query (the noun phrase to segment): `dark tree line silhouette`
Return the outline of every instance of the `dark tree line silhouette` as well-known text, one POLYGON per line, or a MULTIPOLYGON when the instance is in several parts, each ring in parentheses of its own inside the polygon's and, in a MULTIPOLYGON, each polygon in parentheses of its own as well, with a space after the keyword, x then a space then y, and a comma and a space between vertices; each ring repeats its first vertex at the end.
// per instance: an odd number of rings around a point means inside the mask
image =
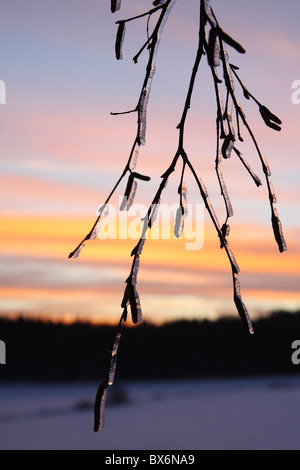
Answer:
MULTIPOLYGON (((121 343, 116 374, 118 381, 135 380, 156 380, 225 377, 284 374, 300 374, 300 366, 292 363, 292 342, 299 339, 300 323, 300 312, 293 313, 278 311, 267 317, 255 320, 255 336, 243 336, 239 320, 232 317, 223 318, 217 321, 202 320, 169 322, 159 326, 145 322, 134 328, 123 325, 120 331, 126 340, 121 343)), ((0 317, 1 339, 5 342, 7 350, 7 364, 0 367, 0 381, 30 381, 42 383, 57 381, 98 381, 100 372, 106 369, 109 340, 113 334, 114 327, 106 325, 96 325, 78 322, 69 324, 27 320, 22 317, 15 321, 0 317)))

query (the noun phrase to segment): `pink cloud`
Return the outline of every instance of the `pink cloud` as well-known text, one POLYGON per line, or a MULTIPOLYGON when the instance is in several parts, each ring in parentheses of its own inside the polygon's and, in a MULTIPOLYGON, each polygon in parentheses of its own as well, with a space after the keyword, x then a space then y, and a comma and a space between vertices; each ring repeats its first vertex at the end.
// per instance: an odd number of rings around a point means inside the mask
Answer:
POLYGON ((91 213, 92 207, 96 215, 96 210, 99 204, 105 197, 100 188, 99 190, 63 183, 46 181, 32 177, 9 174, 1 176, 1 184, 2 198, 0 211, 4 214, 17 213, 30 213, 34 212, 39 213, 47 212, 50 208, 51 212, 60 212, 63 207, 67 213, 68 208, 79 212, 91 213))
POLYGON ((128 144, 131 128, 128 120, 124 120, 117 130, 118 139, 116 141, 116 123, 112 123, 112 117, 108 116, 106 120, 101 115, 89 117, 78 114, 71 114, 69 110, 61 108, 55 112, 49 111, 45 112, 37 111, 26 112, 19 110, 17 114, 8 111, 6 117, 5 132, 6 136, 2 148, 3 154, 12 154, 15 161, 22 162, 31 154, 30 158, 43 159, 62 164, 67 163, 83 166, 87 165, 98 168, 109 160, 111 167, 125 161, 126 152, 124 149, 129 148, 128 144), (13 139, 17 133, 18 140, 13 139))

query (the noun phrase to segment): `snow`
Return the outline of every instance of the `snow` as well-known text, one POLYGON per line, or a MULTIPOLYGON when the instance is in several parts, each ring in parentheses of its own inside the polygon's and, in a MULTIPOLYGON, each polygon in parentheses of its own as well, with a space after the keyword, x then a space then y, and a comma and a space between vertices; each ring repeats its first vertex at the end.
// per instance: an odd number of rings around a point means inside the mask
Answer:
POLYGON ((105 413, 105 425, 103 430, 97 433, 93 433, 93 402, 98 384, 94 383, 78 384, 0 384, 0 450, 87 450, 91 449, 114 450, 217 450, 243 449, 284 450, 299 449, 300 421, 300 376, 226 380, 207 380, 137 383, 116 383, 108 388, 108 401, 105 413))

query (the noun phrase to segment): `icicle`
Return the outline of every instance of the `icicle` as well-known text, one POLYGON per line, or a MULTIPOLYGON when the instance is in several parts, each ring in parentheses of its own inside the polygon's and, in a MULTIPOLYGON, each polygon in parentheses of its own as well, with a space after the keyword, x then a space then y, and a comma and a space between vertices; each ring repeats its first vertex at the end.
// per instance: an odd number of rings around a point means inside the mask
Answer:
POLYGON ((222 230, 220 229, 220 225, 217 216, 209 199, 207 190, 206 189, 205 185, 202 179, 200 177, 199 181, 201 193, 208 210, 218 230, 222 230))
POLYGON ((224 223, 221 229, 222 233, 224 237, 225 238, 229 236, 230 230, 230 225, 224 223))
POLYGON ((111 12, 114 13, 120 9, 121 5, 121 0, 111 0, 111 12))
POLYGON ((220 108, 219 113, 220 111, 220 116, 219 116, 221 128, 221 136, 219 136, 223 139, 227 135, 229 131, 227 122, 225 121, 224 123, 223 118, 225 112, 224 107, 224 102, 223 95, 221 91, 222 90, 218 90, 218 99, 220 108))
POLYGON ((152 80, 156 69, 154 65, 151 68, 149 76, 147 82, 146 87, 143 89, 139 105, 138 114, 139 112, 139 141, 140 145, 145 145, 146 127, 147 112, 147 108, 150 92, 151 90, 152 80))
POLYGON ((205 197, 206 198, 208 197, 208 193, 204 183, 202 179, 200 178, 199 180, 201 188, 201 191, 205 197))
POLYGON ((184 212, 183 215, 185 218, 188 214, 187 201, 187 187, 185 183, 183 182, 181 186, 181 202, 183 209, 184 212))
POLYGON ((129 167, 131 171, 134 171, 136 166, 139 153, 139 146, 140 145, 136 144, 130 161, 129 167))
POLYGON ((223 158, 222 159, 222 154, 219 146, 218 151, 218 153, 216 159, 216 168, 218 168, 220 164, 221 163, 223 158))
POLYGON ((269 181, 270 197, 271 203, 275 203, 277 202, 277 198, 275 192, 273 184, 269 181))
POLYGON ((141 239, 138 245, 137 252, 138 256, 139 255, 141 254, 145 243, 146 239, 142 239, 142 241, 141 239))
POLYGON ((156 69, 155 65, 155 61, 161 35, 170 13, 170 12, 177 0, 171 0, 165 10, 159 27, 157 31, 157 35, 155 44, 152 56, 152 62, 148 63, 148 67, 152 66, 151 67, 146 83, 142 91, 138 107, 138 122, 139 124, 138 133, 139 145, 145 145, 146 141, 146 120, 147 108, 151 87, 153 77, 156 69))
POLYGON ((120 206, 120 210, 129 210, 131 206, 133 203, 135 196, 137 187, 137 183, 135 179, 143 180, 144 181, 148 181, 151 179, 149 176, 143 175, 139 173, 133 172, 131 172, 129 177, 122 202, 120 206))
POLYGON ((236 98, 236 107, 239 111, 239 112, 242 116, 245 120, 246 119, 246 115, 243 110, 238 100, 236 98))
POLYGON ((220 106, 220 110, 223 117, 224 111, 224 103, 223 96, 221 90, 218 91, 218 95, 220 106))
POLYGON ((136 323, 142 322, 142 311, 140 301, 140 299, 137 291, 135 289, 135 294, 136 308, 137 312, 136 319, 136 323))
POLYGON ((220 57, 220 50, 217 33, 217 28, 213 27, 210 29, 208 42, 207 57, 208 62, 211 67, 216 67, 220 65, 221 64, 220 57))
POLYGON ((238 274, 240 271, 238 264, 233 253, 231 249, 227 248, 227 252, 232 266, 232 268, 235 274, 238 274))
POLYGON ((214 62, 213 62, 215 67, 217 67, 221 65, 220 52, 220 48, 218 40, 215 42, 214 53, 214 62))
POLYGON ((140 260, 139 255, 136 255, 133 266, 132 274, 131 279, 131 283, 132 285, 136 285, 137 283, 137 276, 140 264, 140 260))
MULTIPOLYGON (((97 238, 99 232, 103 224, 105 218, 108 216, 109 212, 109 208, 107 205, 101 216, 99 220, 93 229, 90 235, 89 234, 89 239, 92 240, 96 238, 97 238)), ((100 213, 100 210, 99 211, 100 213)))
POLYGON ((128 287, 128 294, 131 311, 132 316, 132 320, 134 324, 138 323, 142 321, 142 311, 139 296, 135 286, 129 284, 128 287))
POLYGON ((180 206, 179 206, 176 212, 175 222, 174 229, 174 234, 176 238, 180 238, 181 237, 184 225, 184 212, 182 207, 180 206))
POLYGON ((243 301, 242 301, 240 289, 240 283, 236 275, 233 275, 234 287, 234 301, 241 319, 245 329, 249 334, 253 334, 254 330, 251 321, 246 307, 243 301))
POLYGON ((234 92, 235 88, 234 80, 233 79, 231 69, 229 65, 228 64, 229 59, 229 55, 225 49, 224 51, 224 55, 226 63, 225 65, 228 76, 230 87, 233 92, 234 92))
POLYGON ((215 27, 217 26, 217 24, 211 9, 210 0, 204 0, 204 6, 205 12, 211 24, 215 27))
POLYGON ((229 235, 230 231, 230 225, 225 223, 224 223, 221 228, 221 232, 223 236, 223 240, 220 236, 221 242, 220 248, 223 248, 226 244, 227 246, 227 240, 226 240, 229 235))
MULTIPOLYGON (((101 217, 95 226, 92 230, 85 238, 83 241, 92 239, 92 240, 96 238, 102 225, 103 221, 103 219, 107 216, 109 211, 109 207, 107 205, 104 211, 103 208, 106 206, 104 205, 99 208, 98 212, 101 213, 103 209, 103 211, 101 217)), ((70 253, 68 257, 69 258, 78 258, 80 254, 81 251, 85 245, 83 242, 82 242, 75 251, 70 253)))
POLYGON ((129 294, 128 285, 126 285, 126 286, 123 297, 121 304, 121 308, 126 308, 129 303, 129 294))
POLYGON ((109 370, 109 374, 108 385, 112 385, 114 381, 115 372, 116 368, 117 356, 117 352, 119 344, 120 336, 121 338, 121 333, 118 333, 116 336, 112 349, 111 354, 110 365, 109 370))
POLYGON ((167 177, 164 182, 164 184, 163 188, 166 188, 168 184, 169 179, 167 177))
POLYGON ((219 230, 220 230, 220 226, 219 221, 212 205, 211 204, 210 200, 207 198, 206 197, 206 201, 208 209, 210 212, 212 219, 213 217, 214 222, 218 229, 219 230))
POLYGON ((128 179, 128 183, 127 184, 122 202, 120 206, 120 210, 129 210, 132 204, 133 204, 134 198, 136 193, 137 185, 136 181, 134 179, 134 175, 135 174, 131 173, 128 179))
POLYGON ((98 210, 98 213, 101 214, 101 217, 104 218, 108 216, 109 212, 109 206, 106 204, 102 205, 98 210))
POLYGON ((262 161, 263 169, 264 173, 268 176, 270 177, 271 175, 271 171, 268 163, 266 159, 262 153, 260 151, 259 153, 262 161))
POLYGON ((219 181, 220 179, 221 192, 224 198, 226 207, 227 209, 227 215, 228 217, 232 217, 233 215, 233 211, 227 188, 224 180, 223 173, 219 170, 218 169, 219 181))
POLYGON ((284 238, 281 221, 279 219, 277 210, 272 205, 272 224, 275 237, 276 240, 279 248, 279 251, 282 252, 287 250, 287 246, 284 238))
POLYGON ((100 410, 100 415, 99 430, 102 430, 104 426, 105 422, 105 411, 106 395, 107 391, 108 390, 104 389, 101 401, 100 410))
POLYGON ((178 192, 180 196, 180 205, 177 210, 176 212, 174 228, 174 234, 176 238, 180 238, 182 234, 184 226, 184 220, 187 215, 188 215, 187 204, 187 188, 186 184, 183 182, 179 185, 178 190, 178 192))
POLYGON ((127 201, 127 210, 129 210, 133 203, 135 197, 137 186, 137 185, 136 181, 133 181, 132 187, 129 195, 127 201))
POLYGON ((69 258, 74 258, 74 259, 79 257, 81 250, 84 248, 85 244, 81 244, 73 253, 70 253, 69 258))
POLYGON ((116 59, 119 60, 123 58, 122 51, 122 47, 126 30, 125 21, 120 21, 119 24, 116 37, 115 48, 116 59))
POLYGON ((156 220, 159 209, 160 203, 160 198, 159 201, 155 204, 152 207, 151 215, 150 216, 148 225, 150 229, 152 227, 156 220))
POLYGON ((107 384, 103 383, 98 386, 96 397, 95 399, 94 412, 94 431, 96 432, 103 429, 105 420, 104 412, 105 412, 106 390, 106 385, 107 384))
POLYGON ((138 255, 140 255, 142 252, 146 239, 147 238, 141 238, 138 243, 134 248, 131 253, 131 256, 138 255))
MULTIPOLYGON (((159 31, 158 40, 160 40, 160 35, 161 37, 162 32, 170 14, 171 10, 176 2, 178 0, 171 0, 166 10, 163 18, 161 24, 159 31)), ((165 1, 164 3, 166 3, 165 1)))
POLYGON ((235 141, 236 139, 235 129, 232 123, 232 116, 233 106, 233 101, 230 94, 228 96, 227 116, 227 118, 229 125, 229 130, 232 136, 232 140, 235 141), (228 113, 228 108, 231 107, 231 111, 229 112, 228 113))
POLYGON ((100 220, 94 228, 91 233, 89 237, 90 240, 92 240, 96 239, 101 228, 102 224, 102 220, 100 220))

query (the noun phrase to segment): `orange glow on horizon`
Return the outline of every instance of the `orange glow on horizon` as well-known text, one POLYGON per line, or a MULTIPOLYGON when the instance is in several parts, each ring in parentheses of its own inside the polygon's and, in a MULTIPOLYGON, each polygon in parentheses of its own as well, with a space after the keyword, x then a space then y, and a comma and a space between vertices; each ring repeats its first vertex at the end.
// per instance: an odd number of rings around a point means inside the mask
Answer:
MULTIPOLYGON (((44 311, 46 316, 52 311, 53 318, 74 319, 79 318, 98 323, 116 323, 120 315, 120 302, 122 298, 126 279, 130 271, 132 260, 130 254, 137 240, 88 240, 78 259, 68 259, 68 254, 90 230, 94 221, 86 217, 2 216, 0 249, 2 256, 15 260, 16 265, 25 260, 28 264, 39 261, 38 269, 43 269, 45 280, 36 273, 34 278, 7 279, 5 271, 0 274, 5 282, 0 289, 2 303, 1 312, 6 310, 30 312, 44 311), (80 278, 82 268, 87 269, 88 278, 80 278), (96 277, 88 272, 90 268, 96 269, 96 277), (47 275, 52 279, 47 285, 47 275)), ((218 237, 212 228, 206 227, 205 232, 204 248, 198 251, 186 251, 184 240, 148 240, 141 256, 141 265, 139 273, 139 290, 144 311, 155 321, 161 322, 159 305, 163 305, 163 311, 167 318, 199 311, 205 314, 206 308, 211 312, 219 304, 218 310, 227 309, 230 304, 233 311, 231 273, 230 267, 225 251, 220 249, 218 237), (166 311, 169 304, 171 312, 166 311)), ((300 253, 296 248, 296 232, 291 231, 290 238, 291 251, 280 254, 273 245, 268 232, 262 227, 255 228, 255 236, 250 241, 248 228, 236 227, 232 233, 231 245, 241 269, 241 283, 243 299, 257 304, 300 305, 300 294, 297 287, 300 271, 300 253), (293 284, 284 289, 281 278, 285 275, 292 276, 293 284), (274 289, 267 280, 271 275, 274 289), (248 274, 252 280, 252 284, 247 284, 248 274), (259 281, 253 281, 259 275, 259 281)))
MULTIPOLYGON (((60 259, 66 260, 69 254, 78 244, 90 230, 95 220, 90 217, 46 216, 3 216, 1 219, 0 252, 11 255, 60 259)), ((281 254, 276 249, 275 243, 263 226, 251 228, 253 234, 249 240, 249 228, 235 227, 229 239, 230 245, 243 272, 275 272, 300 274, 300 250, 297 251, 292 238, 292 250, 281 254)), ((185 249, 185 240, 178 240, 173 238, 169 240, 147 240, 141 257, 143 264, 153 267, 163 265, 178 267, 186 267, 190 270, 226 271, 229 265, 225 251, 219 249, 219 240, 213 228, 206 226, 204 230, 204 245, 202 249, 194 251, 185 249)), ((87 240, 78 260, 69 260, 69 263, 85 262, 104 263, 128 263, 131 251, 139 240, 117 239, 87 240)))

